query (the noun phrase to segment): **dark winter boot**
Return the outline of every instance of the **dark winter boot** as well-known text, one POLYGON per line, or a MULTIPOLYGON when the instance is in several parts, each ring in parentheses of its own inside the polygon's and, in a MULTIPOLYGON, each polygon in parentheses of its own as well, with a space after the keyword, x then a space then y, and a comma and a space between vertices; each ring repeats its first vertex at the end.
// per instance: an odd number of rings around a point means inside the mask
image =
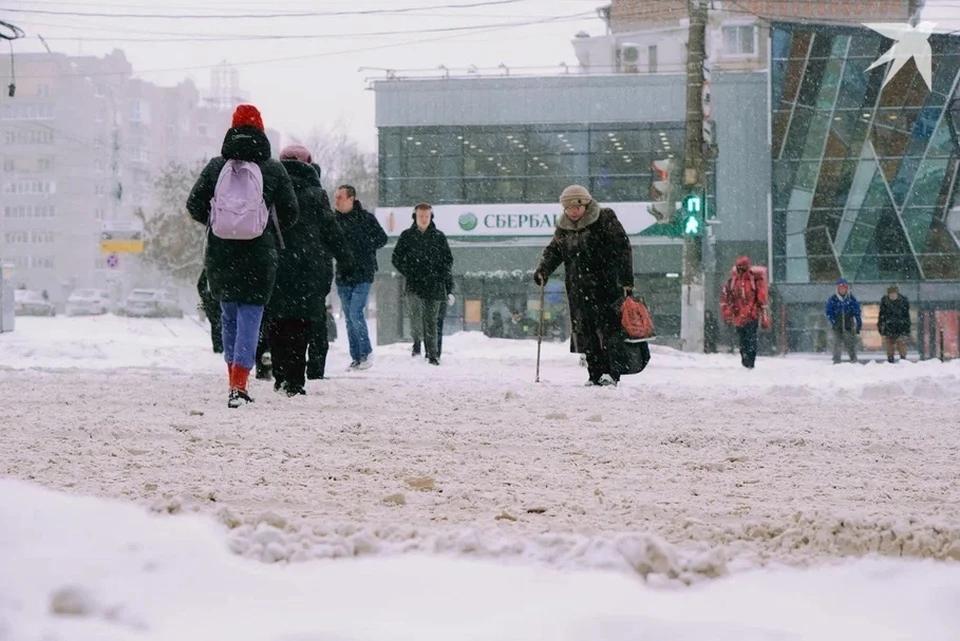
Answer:
POLYGON ((235 409, 253 403, 254 401, 245 391, 239 390, 231 390, 228 399, 228 408, 235 409))
POLYGON ((419 342, 414 342, 413 344, 412 351, 411 355, 414 357, 420 356, 421 354, 421 343, 419 342))

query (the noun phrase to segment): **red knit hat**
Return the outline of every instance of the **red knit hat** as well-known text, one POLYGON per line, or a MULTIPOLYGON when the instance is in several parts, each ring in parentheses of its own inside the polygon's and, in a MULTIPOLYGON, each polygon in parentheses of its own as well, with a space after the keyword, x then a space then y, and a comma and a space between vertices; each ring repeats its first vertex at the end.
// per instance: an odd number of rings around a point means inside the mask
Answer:
POLYGON ((254 105, 247 104, 238 105, 233 115, 231 127, 252 126, 262 131, 264 130, 264 126, 262 120, 260 112, 254 105))

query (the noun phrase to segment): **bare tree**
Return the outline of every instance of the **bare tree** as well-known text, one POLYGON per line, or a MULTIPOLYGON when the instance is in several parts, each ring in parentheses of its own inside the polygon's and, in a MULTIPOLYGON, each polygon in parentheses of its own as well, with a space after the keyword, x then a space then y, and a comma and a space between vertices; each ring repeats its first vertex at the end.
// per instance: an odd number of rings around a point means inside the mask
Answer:
POLYGON ((139 209, 134 214, 143 221, 145 245, 143 257, 144 262, 177 281, 195 284, 202 270, 205 235, 205 227, 194 222, 186 212, 186 200, 207 161, 201 161, 191 165, 180 163, 169 163, 159 174, 154 184, 157 201, 156 207, 149 213, 139 209))
POLYGON ((326 127, 313 129, 303 141, 295 140, 311 151, 313 161, 321 167, 321 182, 333 201, 333 191, 341 184, 351 184, 357 189, 357 197, 363 204, 366 209, 371 210, 377 205, 378 193, 377 157, 375 153, 365 152, 360 149, 358 142, 349 135, 349 121, 341 117, 326 127))

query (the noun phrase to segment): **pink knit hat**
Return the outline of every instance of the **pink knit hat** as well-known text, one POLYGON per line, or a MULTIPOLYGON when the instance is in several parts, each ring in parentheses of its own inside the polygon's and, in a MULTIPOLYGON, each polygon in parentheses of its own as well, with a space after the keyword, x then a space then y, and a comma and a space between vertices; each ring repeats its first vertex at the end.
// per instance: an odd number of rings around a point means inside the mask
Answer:
POLYGON ((280 160, 297 160, 304 163, 311 164, 312 162, 312 156, 308 149, 301 145, 288 145, 282 149, 279 156, 280 160))

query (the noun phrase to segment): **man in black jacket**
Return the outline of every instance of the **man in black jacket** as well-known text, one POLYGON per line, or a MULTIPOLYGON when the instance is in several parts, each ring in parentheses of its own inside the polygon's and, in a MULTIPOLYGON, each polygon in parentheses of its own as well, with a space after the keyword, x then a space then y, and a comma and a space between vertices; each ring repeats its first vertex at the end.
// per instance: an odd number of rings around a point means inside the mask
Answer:
POLYGON ((445 235, 437 229, 433 221, 432 207, 424 202, 416 206, 413 214, 414 224, 401 233, 392 256, 393 266, 405 277, 407 301, 410 312, 410 326, 414 344, 420 343, 422 330, 427 359, 431 365, 439 365, 438 332, 438 316, 447 296, 447 284, 453 261, 452 255, 445 235))
POLYGON ((347 269, 338 261, 336 268, 336 282, 346 322, 351 359, 350 370, 363 370, 372 366, 372 349, 365 317, 365 309, 378 266, 375 252, 387 244, 388 237, 373 214, 365 210, 357 199, 355 188, 349 185, 342 185, 335 191, 335 206, 339 214, 338 219, 354 259, 353 269, 347 269))
POLYGON ((901 359, 906 359, 906 341, 911 331, 911 323, 909 303, 908 299, 900 294, 897 285, 890 285, 886 296, 882 297, 879 310, 878 325, 879 332, 884 339, 888 362, 895 363, 894 351, 896 347, 901 359))

